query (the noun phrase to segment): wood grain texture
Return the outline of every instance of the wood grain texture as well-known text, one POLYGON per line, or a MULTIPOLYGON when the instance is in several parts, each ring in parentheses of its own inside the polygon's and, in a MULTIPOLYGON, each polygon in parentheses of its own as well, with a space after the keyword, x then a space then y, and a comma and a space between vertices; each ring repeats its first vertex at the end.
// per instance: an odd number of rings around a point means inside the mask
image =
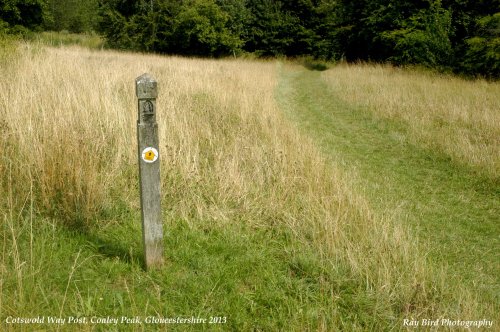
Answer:
POLYGON ((139 172, 141 203, 141 211, 143 231, 144 255, 144 261, 146 269, 158 267, 163 264, 163 230, 161 214, 160 175, 160 156, 153 162, 143 159, 142 153, 144 149, 152 147, 159 151, 158 126, 156 120, 156 110, 157 82, 146 73, 136 79, 136 94, 138 98, 138 119, 137 128, 139 172))

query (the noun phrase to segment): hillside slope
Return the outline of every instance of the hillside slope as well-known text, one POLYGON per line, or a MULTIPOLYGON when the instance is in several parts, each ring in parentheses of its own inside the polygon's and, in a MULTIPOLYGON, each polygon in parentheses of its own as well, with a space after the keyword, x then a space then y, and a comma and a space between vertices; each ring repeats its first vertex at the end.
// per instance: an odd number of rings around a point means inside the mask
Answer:
MULTIPOLYGON (((489 127, 483 128, 482 137, 490 137, 480 146, 491 147, 483 149, 484 163, 475 163, 472 158, 463 160, 447 155, 446 150, 434 147, 445 143, 438 137, 444 132, 462 132, 460 126, 473 129, 473 123, 479 121, 472 118, 467 122, 456 125, 454 129, 419 128, 427 131, 419 135, 415 134, 415 121, 403 121, 420 116, 417 103, 426 98, 425 91, 419 91, 420 80, 434 85, 434 89, 450 91, 449 85, 456 83, 448 79, 423 73, 399 72, 389 67, 359 66, 340 66, 324 72, 293 68, 283 68, 279 91, 281 102, 287 113, 307 135, 313 137, 329 158, 331 163, 347 172, 357 175, 356 190, 363 192, 376 214, 391 215, 401 224, 408 225, 420 240, 420 250, 429 254, 435 264, 449 268, 446 286, 461 284, 476 294, 484 307, 497 312, 500 301, 499 236, 500 194, 497 174, 493 170, 499 162, 497 137, 500 102, 500 85, 492 83, 458 82, 463 86, 469 85, 469 90, 481 85, 485 101, 469 111, 480 115, 492 107, 490 112, 491 122, 484 122, 489 127), (393 89, 404 89, 403 83, 409 87, 400 94, 412 93, 413 105, 391 105, 398 92, 381 96, 381 84, 389 85, 395 76, 400 85, 392 85, 393 89), (415 114, 388 115, 388 110, 377 111, 376 107, 382 107, 384 100, 387 106, 398 110, 392 113, 408 111, 415 114), (429 146, 428 141, 433 141, 434 146, 429 146), (494 108, 495 102, 498 107, 495 114, 494 108), (377 77, 370 81, 371 75, 377 77), (355 87, 358 83, 364 87, 355 87)), ((446 137, 451 143, 464 142, 452 137, 446 137)), ((432 113, 436 110, 428 109, 428 117, 439 116, 432 113)), ((458 108, 461 102, 462 97, 455 99, 458 108)), ((450 119, 445 117, 441 121, 445 122, 450 119)))
MULTIPOLYGON (((490 303, 481 304, 463 283, 447 284, 451 272, 427 257, 411 225, 399 221, 400 214, 379 213, 369 191, 357 186, 357 175, 327 160, 331 158, 344 159, 343 151, 322 153, 314 140, 299 131, 286 116, 275 99, 280 80, 280 67, 276 62, 266 61, 192 59, 89 50, 76 47, 52 48, 30 43, 19 45, 16 53, 0 60, 3 75, 0 84, 0 221, 2 225, 0 261, 0 318, 2 329, 117 330, 200 330, 378 330, 401 329, 403 319, 437 317, 472 319, 490 315, 490 303), (137 172, 135 78, 146 71, 159 81, 158 115, 160 131, 162 203, 165 231, 165 267, 148 273, 143 270, 137 172), (166 318, 201 318, 200 323, 171 325, 166 318), (25 325, 15 322, 15 317, 46 317, 44 322, 25 325), (59 318, 66 324, 48 322, 48 317, 59 318)), ((305 75, 305 81, 286 80, 290 95, 281 94, 281 105, 298 104, 293 110, 305 112, 320 106, 315 100, 300 96, 302 90, 309 96, 318 78, 305 75)), ((326 103, 337 102, 322 86, 326 103)), ((319 122, 314 130, 329 138, 319 122)))

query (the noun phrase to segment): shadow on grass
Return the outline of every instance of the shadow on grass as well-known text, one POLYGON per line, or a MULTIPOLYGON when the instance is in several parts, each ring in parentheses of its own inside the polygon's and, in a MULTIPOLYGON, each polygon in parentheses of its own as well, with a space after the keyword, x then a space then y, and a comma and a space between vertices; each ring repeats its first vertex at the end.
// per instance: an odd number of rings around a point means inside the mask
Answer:
POLYGON ((318 60, 307 59, 302 61, 302 66, 309 70, 314 71, 325 71, 329 69, 330 67, 329 65, 323 62, 318 60))
POLYGON ((114 241, 102 237, 98 234, 92 233, 86 233, 85 236, 87 240, 95 249, 99 254, 105 257, 112 259, 118 259, 124 262, 131 264, 138 264, 144 267, 145 265, 142 249, 138 248, 134 246, 127 246, 127 243, 122 243, 118 241, 114 241))
POLYGON ((131 264, 141 265, 144 269, 145 265, 143 256, 142 239, 142 234, 140 228, 132 222, 134 218, 129 217, 124 219, 129 219, 122 222, 110 224, 99 217, 91 221, 80 218, 74 219, 72 223, 63 225, 68 231, 76 235, 86 242, 90 248, 104 258, 115 259, 131 264))

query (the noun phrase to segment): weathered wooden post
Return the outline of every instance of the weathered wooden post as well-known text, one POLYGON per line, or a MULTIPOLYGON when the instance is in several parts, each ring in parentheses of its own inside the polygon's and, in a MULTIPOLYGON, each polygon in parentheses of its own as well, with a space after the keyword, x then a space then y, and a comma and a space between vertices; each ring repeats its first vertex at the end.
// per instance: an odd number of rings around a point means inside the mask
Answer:
POLYGON ((160 201, 160 171, 158 127, 156 120, 156 110, 157 82, 146 73, 136 78, 136 93, 138 100, 138 116, 137 129, 139 161, 141 208, 145 263, 146 269, 157 267, 163 264, 163 234, 160 201))

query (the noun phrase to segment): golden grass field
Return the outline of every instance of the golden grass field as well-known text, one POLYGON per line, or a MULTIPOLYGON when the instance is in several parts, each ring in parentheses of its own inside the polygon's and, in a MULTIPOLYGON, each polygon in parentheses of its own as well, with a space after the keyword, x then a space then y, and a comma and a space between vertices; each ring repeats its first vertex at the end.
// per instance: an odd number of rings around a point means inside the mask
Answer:
POLYGON ((378 116, 402 122, 410 128, 412 142, 448 154, 453 161, 467 165, 485 172, 490 176, 497 179, 500 173, 500 94, 499 86, 483 80, 467 81, 453 76, 440 76, 420 71, 411 71, 380 65, 357 65, 336 66, 335 71, 326 72, 325 78, 334 92, 344 100, 352 104, 367 107, 378 116))
MULTIPOLYGON (((222 228, 230 224, 240 224, 247 229, 271 229, 276 226, 285 227, 294 234, 294 241, 313 246, 320 256, 325 270, 345 269, 346 277, 358 280, 379 308, 392 308, 391 316, 378 319, 399 320, 403 317, 457 317, 474 319, 493 313, 490 304, 483 304, 459 282, 449 283, 450 277, 446 267, 434 266, 425 256, 425 241, 420 240, 390 212, 382 216, 373 212, 361 193, 351 188, 352 176, 328 163, 314 143, 285 118, 275 100, 280 68, 277 62, 234 59, 208 60, 89 50, 77 47, 52 48, 26 43, 20 45, 15 55, 1 60, 2 78, 0 82, 0 193, 0 215, 5 237, 13 247, 3 248, 0 269, 2 276, 15 275, 16 286, 0 288, 0 314, 21 308, 8 309, 5 302, 31 280, 38 253, 20 252, 16 247, 17 234, 34 229, 48 216, 64 227, 102 227, 103 223, 118 222, 101 219, 100 214, 119 205, 138 210, 136 131, 137 112, 134 79, 146 71, 158 80, 159 96, 157 101, 160 141, 163 211, 166 226, 180 219, 195 228, 222 228)), ((492 98, 492 89, 499 89, 484 82, 471 83, 449 78, 431 79, 415 74, 416 85, 430 97, 424 100, 405 85, 405 74, 393 69, 377 66, 346 66, 337 68, 328 81, 348 102, 374 105, 380 115, 409 122, 416 140, 437 148, 466 163, 487 169, 488 174, 497 176, 499 145, 498 98, 492 98), (364 85, 376 80, 377 91, 372 91, 364 85), (446 128, 437 136, 431 133, 436 127, 446 128), (454 122, 465 123, 455 130, 454 122)), ((324 281, 321 296, 336 298, 336 288, 324 281)), ((339 327, 343 318, 330 306, 327 313, 339 327)), ((334 327, 323 325, 324 331, 334 327)))

